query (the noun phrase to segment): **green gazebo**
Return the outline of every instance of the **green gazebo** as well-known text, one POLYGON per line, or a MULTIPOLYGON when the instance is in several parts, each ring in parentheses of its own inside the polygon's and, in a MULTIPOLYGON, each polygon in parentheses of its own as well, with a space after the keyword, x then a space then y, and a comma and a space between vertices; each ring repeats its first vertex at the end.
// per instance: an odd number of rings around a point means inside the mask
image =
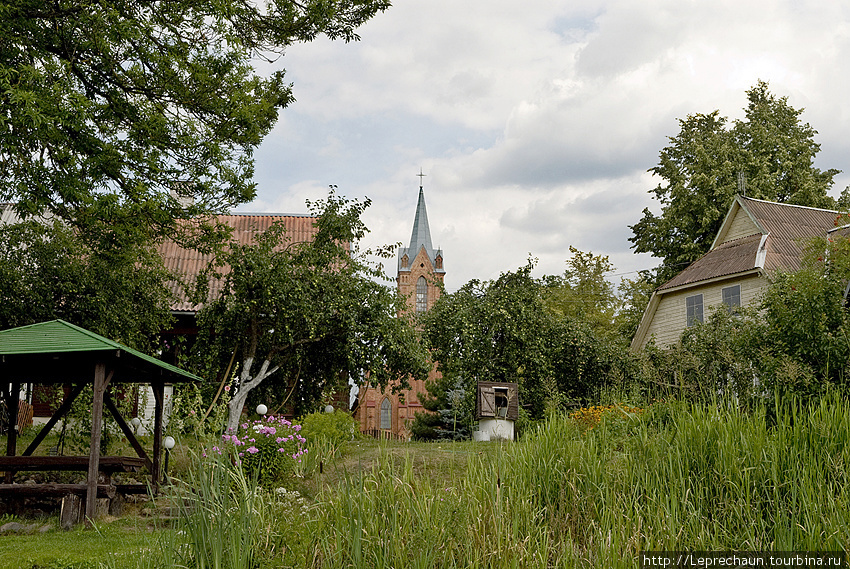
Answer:
POLYGON ((114 493, 116 488, 97 484, 99 474, 119 471, 124 467, 146 466, 151 474, 152 485, 156 490, 160 482, 164 400, 165 385, 173 383, 199 381, 198 377, 169 364, 62 320, 55 320, 32 325, 0 331, 0 383, 10 416, 6 456, 0 456, 0 469, 6 472, 6 484, 0 484, 0 491, 20 492, 23 485, 11 485, 13 472, 21 470, 87 470, 86 486, 48 489, 53 493, 86 493, 85 514, 88 521, 94 517, 98 493, 114 493), (57 422, 67 414, 73 402, 87 384, 93 386, 92 425, 89 457, 33 456, 34 452, 57 422), (70 393, 22 454, 17 457, 17 412, 21 386, 25 384, 71 385, 70 393), (107 387, 115 384, 150 384, 154 393, 155 405, 152 457, 148 455, 123 417, 107 391, 107 387), (100 446, 104 405, 108 409, 139 457, 100 457, 100 446))

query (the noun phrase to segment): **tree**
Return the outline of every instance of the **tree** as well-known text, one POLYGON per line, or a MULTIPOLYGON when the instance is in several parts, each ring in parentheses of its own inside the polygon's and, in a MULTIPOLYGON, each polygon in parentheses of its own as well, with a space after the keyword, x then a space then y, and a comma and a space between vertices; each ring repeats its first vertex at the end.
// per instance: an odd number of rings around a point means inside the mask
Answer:
POLYGON ((850 278, 850 241, 844 236, 836 235, 829 238, 813 239, 807 246, 802 269, 791 273, 779 274, 766 293, 762 303, 762 311, 765 323, 763 338, 765 355, 769 355, 773 361, 794 361, 812 374, 817 386, 805 386, 808 391, 819 391, 828 384, 847 386, 850 357, 850 317, 847 312, 846 292, 850 278))
POLYGON ((711 245, 735 193, 745 190, 748 197, 815 207, 835 207, 835 202, 827 193, 838 170, 820 170, 812 164, 821 146, 813 140, 817 132, 808 124, 800 123, 803 110, 790 107, 786 97, 777 97, 769 92, 767 83, 761 81, 747 92, 748 103, 744 120, 735 121, 731 129, 727 126, 728 120, 717 111, 707 114, 696 114, 679 121, 680 131, 660 153, 658 165, 648 170, 664 180, 651 192, 661 205, 661 213, 658 217, 648 209, 644 209, 642 219, 632 226, 633 235, 630 239, 636 252, 649 252, 663 261, 655 277, 656 284, 666 281, 705 253, 711 245))
POLYGON ((581 251, 570 245, 571 258, 567 260, 567 269, 562 276, 548 276, 543 278, 544 287, 542 291, 544 303, 549 310, 558 317, 583 322, 596 334, 613 336, 616 332, 612 325, 620 303, 615 293, 615 287, 605 276, 614 269, 608 257, 581 251))
POLYGON ((619 373, 616 369, 621 363, 616 356, 618 352, 616 344, 594 334, 586 323, 548 310, 544 298, 551 278, 535 279, 530 275, 534 264, 530 263, 514 272, 503 273, 496 281, 482 282, 474 279, 454 293, 443 295, 423 317, 425 338, 443 378, 429 390, 439 409, 448 403, 447 394, 464 389, 467 398, 474 397, 477 381, 517 382, 522 403, 529 408, 532 417, 541 417, 548 404, 556 406, 565 401, 587 401, 600 388, 619 373))
MULTIPOLYGON (((296 413, 312 410, 324 395, 367 377, 371 385, 408 385, 408 377, 425 378, 431 367, 411 322, 402 316, 403 300, 376 280, 381 271, 369 260, 371 252, 349 247, 368 232, 360 217, 370 201, 351 201, 337 196, 333 190, 325 201, 307 204, 318 217, 316 238, 306 243, 288 242, 283 225, 274 226, 246 245, 229 244, 219 259, 223 284, 220 296, 207 304, 199 314, 200 333, 196 348, 212 367, 228 359, 235 350, 240 362, 236 391, 229 404, 228 429, 235 430, 249 394, 263 384, 282 398, 289 392, 296 413)), ((390 246, 374 252, 383 257, 392 253, 390 246)))
POLYGON ((155 250, 149 246, 106 251, 96 251, 84 243, 74 231, 59 222, 29 222, 0 226, 0 322, 0 329, 15 327, 60 318, 135 348, 150 351, 155 347, 159 333, 169 325, 171 296, 167 284, 170 278, 155 250))
POLYGON ((390 5, 387 0, 272 0, 268 3, 173 0, 166 2, 57 1, 48 3, 27 0, 0 4, 0 34, 4 39, 0 62, 0 166, 4 173, 0 201, 13 201, 20 215, 55 214, 86 233, 105 233, 118 243, 145 243, 156 232, 173 233, 180 226, 174 219, 187 219, 249 201, 254 195, 252 152, 275 124, 279 110, 295 100, 281 70, 263 78, 251 67, 253 58, 276 59, 291 43, 309 41, 321 34, 347 41, 358 39, 353 30, 390 5))

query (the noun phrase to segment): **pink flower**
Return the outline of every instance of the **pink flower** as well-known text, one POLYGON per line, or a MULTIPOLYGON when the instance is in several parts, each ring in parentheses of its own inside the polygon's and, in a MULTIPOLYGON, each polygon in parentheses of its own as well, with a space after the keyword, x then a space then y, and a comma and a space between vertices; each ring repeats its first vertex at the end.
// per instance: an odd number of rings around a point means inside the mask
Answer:
POLYGON ((247 449, 247 451, 251 454, 255 454, 260 451, 259 450, 259 449, 254 446, 252 446, 247 449))
POLYGON ((224 387, 224 391, 226 392, 229 392, 231 388, 229 385, 227 385, 224 387))

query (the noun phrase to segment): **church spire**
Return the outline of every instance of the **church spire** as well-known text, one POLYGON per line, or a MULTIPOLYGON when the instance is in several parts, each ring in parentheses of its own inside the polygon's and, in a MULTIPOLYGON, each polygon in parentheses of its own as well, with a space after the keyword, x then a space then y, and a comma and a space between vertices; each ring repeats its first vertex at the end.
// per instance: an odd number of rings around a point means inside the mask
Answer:
POLYGON ((421 247, 424 246, 429 257, 433 259, 433 249, 424 195, 424 188, 420 184, 418 202, 409 245, 409 250, 413 257, 418 253, 421 247))
POLYGON ((410 265, 424 247, 425 254, 431 262, 432 267, 439 273, 444 272, 442 268, 442 251, 433 248, 422 181, 425 176, 421 169, 418 175, 420 179, 418 202, 410 239, 407 248, 402 247, 399 251, 399 270, 409 270, 410 265))

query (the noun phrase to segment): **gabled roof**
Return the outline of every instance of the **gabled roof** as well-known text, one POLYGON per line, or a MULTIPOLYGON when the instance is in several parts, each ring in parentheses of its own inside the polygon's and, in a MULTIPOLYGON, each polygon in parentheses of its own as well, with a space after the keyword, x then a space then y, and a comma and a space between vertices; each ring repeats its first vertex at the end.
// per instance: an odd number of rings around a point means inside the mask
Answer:
POLYGON ((709 251, 672 279, 657 289, 661 291, 759 269, 769 273, 779 270, 792 271, 801 268, 802 247, 804 240, 824 235, 834 227, 837 211, 765 201, 741 196, 736 196, 709 251), (747 216, 752 223, 752 231, 749 235, 729 237, 740 216, 747 216))
POLYGON ((721 244, 707 253, 697 262, 693 263, 672 279, 660 286, 657 290, 664 291, 686 285, 720 277, 743 273, 761 268, 760 259, 765 248, 764 243, 764 236, 757 234, 726 242, 721 244))
POLYGON ((834 230, 838 212, 830 210, 772 202, 740 196, 736 196, 709 251, 673 278, 656 289, 650 299, 632 343, 633 347, 641 345, 647 335, 662 297, 670 293, 729 279, 757 275, 768 276, 778 270, 791 271, 800 269, 804 243, 808 239, 819 236, 826 236, 829 231, 834 230))
POLYGON ((201 380, 197 376, 150 356, 63 320, 53 320, 26 326, 0 331, 0 375, 9 380, 21 374, 28 381, 48 383, 70 381, 81 376, 88 382, 91 376, 83 370, 96 360, 109 360, 117 375, 116 381, 148 382, 152 380, 185 381, 201 380))
MULTIPOLYGON (((250 244, 256 236, 267 230, 275 223, 283 223, 286 229, 286 237, 292 243, 310 242, 317 233, 315 216, 292 214, 258 213, 244 213, 216 216, 217 220, 233 229, 232 238, 241 245, 250 244)), ((184 248, 170 240, 166 240, 157 247, 167 269, 181 276, 182 281, 191 285, 212 260, 212 255, 184 248)), ((180 282, 171 283, 171 291, 176 299, 172 306, 172 312, 194 313, 199 310, 200 306, 189 301, 180 282)), ((221 290, 223 283, 220 279, 213 279, 210 283, 210 298, 216 298, 221 290)))
POLYGON ((434 250, 432 243, 430 230, 425 202, 423 186, 420 186, 417 206, 410 240, 407 248, 403 247, 399 249, 399 270, 409 270, 409 266, 423 247, 426 254, 434 267, 434 271, 438 273, 445 272, 442 267, 437 268, 436 256, 442 256, 442 250, 434 250), (403 259, 406 254, 409 263, 404 264, 403 259))

